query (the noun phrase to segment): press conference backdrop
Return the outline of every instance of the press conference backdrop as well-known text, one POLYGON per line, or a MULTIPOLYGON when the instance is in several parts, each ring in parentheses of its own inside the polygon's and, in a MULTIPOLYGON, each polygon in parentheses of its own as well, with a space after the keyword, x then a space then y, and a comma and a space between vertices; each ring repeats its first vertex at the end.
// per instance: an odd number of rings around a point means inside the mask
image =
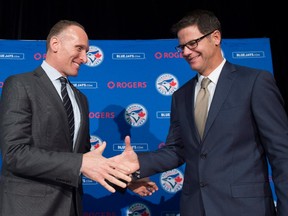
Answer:
MULTIPOLYGON (((109 157, 121 153, 125 147, 124 140, 125 135, 130 134, 132 139, 132 146, 136 152, 149 151, 160 148, 164 145, 169 125, 171 96, 178 88, 195 75, 183 58, 174 48, 179 42, 175 39, 167 39, 163 40, 90 40, 90 48, 88 54, 88 63, 80 68, 79 75, 69 80, 88 97, 90 108, 90 121, 91 149, 97 148, 104 140, 108 143, 103 155, 109 157)), ((150 197, 141 197, 130 191, 123 193, 110 193, 99 184, 87 178, 83 177, 84 193, 84 216, 124 216, 133 215, 138 211, 139 215, 156 216, 179 216, 179 199, 184 177, 184 166, 152 176, 150 178, 158 184, 159 190, 150 197)), ((46 46, 45 41, 0 40, 0 93, 1 93, 4 81, 9 75, 31 71, 41 64, 45 58, 46 46)), ((224 39, 222 43, 223 53, 227 60, 239 64, 267 70, 273 73, 269 38, 254 38, 252 39, 224 39)), ((273 182, 269 180, 276 200, 273 182)))

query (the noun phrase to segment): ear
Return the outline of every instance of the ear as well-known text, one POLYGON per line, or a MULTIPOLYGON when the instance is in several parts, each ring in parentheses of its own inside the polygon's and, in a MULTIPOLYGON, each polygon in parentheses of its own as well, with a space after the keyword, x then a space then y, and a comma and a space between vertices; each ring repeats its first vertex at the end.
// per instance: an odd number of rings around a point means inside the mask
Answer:
POLYGON ((221 32, 219 30, 215 30, 212 34, 212 37, 214 41, 214 43, 216 46, 220 45, 222 36, 221 37, 221 32))
POLYGON ((50 41, 50 48, 55 54, 58 50, 60 45, 60 41, 58 37, 54 36, 53 36, 50 41))

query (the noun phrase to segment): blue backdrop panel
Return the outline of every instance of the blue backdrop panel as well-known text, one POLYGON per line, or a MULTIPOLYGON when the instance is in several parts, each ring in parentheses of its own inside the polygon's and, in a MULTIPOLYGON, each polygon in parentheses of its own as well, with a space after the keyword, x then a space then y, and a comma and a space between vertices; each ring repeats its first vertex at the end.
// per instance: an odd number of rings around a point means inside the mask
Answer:
MULTIPOLYGON (((108 142, 104 153, 108 157, 121 153, 125 146, 123 140, 126 134, 132 137, 132 146, 136 152, 154 150, 164 145, 169 125, 171 96, 178 88, 195 75, 183 58, 174 48, 179 42, 175 39, 160 40, 90 40, 90 48, 88 54, 89 62, 82 66, 77 77, 70 78, 71 82, 88 97, 90 108, 90 119, 91 149, 97 148, 104 141, 108 142)), ((130 191, 112 194, 97 183, 84 177, 84 216, 115 216, 121 215, 125 216, 136 212, 147 215, 175 216, 179 214, 179 198, 184 178, 183 174, 185 165, 179 168, 155 175, 150 178, 159 185, 159 191, 149 197, 141 197, 130 191)), ((45 57, 46 47, 45 41, 0 40, 0 94, 5 79, 10 75, 30 71, 39 66, 45 57)), ((273 73, 269 38, 258 38, 254 39, 223 39, 223 54, 227 60, 239 64, 267 70, 273 73)), ((274 193, 272 180, 271 185, 274 193)))

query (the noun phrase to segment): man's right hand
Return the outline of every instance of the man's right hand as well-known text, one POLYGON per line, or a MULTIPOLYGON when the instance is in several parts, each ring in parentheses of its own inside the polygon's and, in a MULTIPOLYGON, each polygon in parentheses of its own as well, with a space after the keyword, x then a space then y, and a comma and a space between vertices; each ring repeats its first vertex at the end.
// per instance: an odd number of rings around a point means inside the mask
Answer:
POLYGON ((105 188, 109 191, 113 193, 116 191, 113 187, 106 182, 106 180, 118 186, 124 188, 128 186, 125 182, 129 182, 132 180, 129 174, 134 171, 126 167, 127 166, 117 162, 118 161, 108 159, 102 156, 103 151, 106 147, 106 142, 103 142, 98 148, 94 150, 84 154, 83 157, 82 165, 80 170, 82 174, 91 179, 101 184, 105 188), (125 181, 123 183, 120 179, 125 181))

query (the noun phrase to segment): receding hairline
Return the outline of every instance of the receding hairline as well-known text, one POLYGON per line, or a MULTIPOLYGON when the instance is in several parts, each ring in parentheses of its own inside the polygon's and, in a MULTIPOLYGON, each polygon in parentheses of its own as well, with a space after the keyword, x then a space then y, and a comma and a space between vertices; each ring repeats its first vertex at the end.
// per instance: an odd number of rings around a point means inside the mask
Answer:
POLYGON ((78 21, 66 20, 60 20, 51 28, 46 40, 46 47, 48 51, 50 41, 52 37, 60 35, 63 32, 67 29, 72 26, 75 26, 81 28, 84 32, 85 30, 84 26, 77 22, 78 21))

